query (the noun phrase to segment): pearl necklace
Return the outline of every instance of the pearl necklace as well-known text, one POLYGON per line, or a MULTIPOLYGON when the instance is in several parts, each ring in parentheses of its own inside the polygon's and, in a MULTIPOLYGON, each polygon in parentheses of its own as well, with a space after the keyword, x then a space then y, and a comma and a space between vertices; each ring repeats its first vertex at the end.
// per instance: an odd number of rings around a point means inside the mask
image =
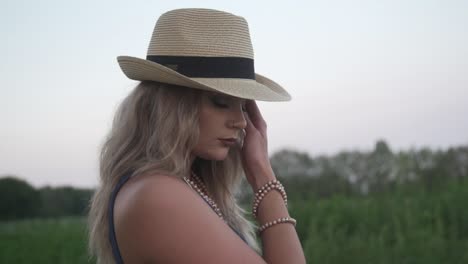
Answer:
POLYGON ((192 189, 196 190, 199 195, 204 199, 220 218, 224 221, 224 218, 221 211, 216 203, 210 196, 208 192, 206 187, 200 178, 193 172, 192 171, 192 175, 193 181, 187 177, 183 177, 183 178, 186 182, 192 189))

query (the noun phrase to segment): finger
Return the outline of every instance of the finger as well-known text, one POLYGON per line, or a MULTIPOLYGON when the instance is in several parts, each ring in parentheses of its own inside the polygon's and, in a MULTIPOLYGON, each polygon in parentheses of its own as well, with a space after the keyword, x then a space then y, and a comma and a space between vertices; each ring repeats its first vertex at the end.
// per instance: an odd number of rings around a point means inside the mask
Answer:
POLYGON ((266 130, 266 123, 262 116, 258 107, 255 101, 253 100, 248 100, 246 104, 246 108, 247 112, 248 113, 252 123, 258 130, 262 132, 266 130))
POLYGON ((247 122, 247 125, 245 129, 246 131, 247 136, 250 135, 258 133, 259 134, 263 137, 267 136, 266 135, 266 127, 262 127, 262 126, 257 124, 257 125, 253 123, 250 115, 248 111, 245 114, 245 118, 247 122))
POLYGON ((251 120, 250 116, 248 112, 246 112, 245 115, 245 117, 247 124, 245 129, 247 134, 249 134, 249 132, 251 132, 256 129, 251 120))

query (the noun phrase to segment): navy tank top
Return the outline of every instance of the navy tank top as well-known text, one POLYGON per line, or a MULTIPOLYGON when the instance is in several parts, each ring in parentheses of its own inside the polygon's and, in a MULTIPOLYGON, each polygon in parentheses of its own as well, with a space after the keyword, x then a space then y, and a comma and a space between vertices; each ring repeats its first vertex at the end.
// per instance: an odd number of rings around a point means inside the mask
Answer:
MULTIPOLYGON (((114 205, 116 197, 119 191, 124 184, 129 180, 132 173, 130 172, 124 175, 119 181, 118 183, 112 191, 109 203, 108 212, 109 234, 109 239, 114 257, 115 261, 119 264, 124 264, 119 250, 115 232, 114 222, 113 218, 114 214, 114 205)), ((243 241, 247 243, 244 237, 235 229, 231 227, 231 228, 243 241)))

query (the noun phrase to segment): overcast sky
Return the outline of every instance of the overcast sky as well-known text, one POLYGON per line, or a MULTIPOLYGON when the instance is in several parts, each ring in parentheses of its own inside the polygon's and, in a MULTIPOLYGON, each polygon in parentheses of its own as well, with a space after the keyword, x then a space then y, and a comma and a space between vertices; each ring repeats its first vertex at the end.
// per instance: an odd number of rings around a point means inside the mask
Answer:
POLYGON ((0 127, 0 175, 13 174, 36 186, 53 185, 71 185, 90 188, 97 184, 97 155, 103 139, 108 130, 117 105, 136 83, 122 75, 115 56, 126 55, 144 58, 156 20, 163 13, 172 9, 186 7, 206 7, 230 12, 245 17, 249 23, 255 54, 255 70, 280 83, 291 93, 293 100, 289 102, 259 104, 268 123, 270 154, 286 147, 307 152, 311 155, 334 154, 342 150, 371 150, 378 139, 385 139, 394 151, 420 147, 443 148, 468 144, 468 1, 444 0, 375 0, 267 1, 90 1, 39 1, 1 0, 0 25, 2 58, 0 62, 0 127))

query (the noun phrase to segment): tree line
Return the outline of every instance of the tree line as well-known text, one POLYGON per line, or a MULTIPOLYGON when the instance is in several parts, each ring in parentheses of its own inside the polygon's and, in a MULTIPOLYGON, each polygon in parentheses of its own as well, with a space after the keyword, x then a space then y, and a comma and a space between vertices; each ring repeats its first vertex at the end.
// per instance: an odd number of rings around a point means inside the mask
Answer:
POLYGON ((93 191, 92 189, 81 189, 68 186, 62 187, 49 187, 35 188, 25 181, 14 176, 8 175, 0 177, 0 220, 9 220, 29 218, 44 218, 68 216, 77 216, 86 214, 90 198, 93 191))
MULTIPOLYGON (((284 149, 273 154, 270 158, 273 169, 287 190, 288 196, 292 199, 308 200, 312 198, 327 199, 337 195, 346 196, 372 196, 386 193, 423 191, 428 192, 436 192, 446 189, 451 183, 460 184, 468 179, 468 146, 451 147, 444 150, 440 149, 433 150, 429 148, 414 149, 395 151, 383 140, 378 140, 373 149, 366 151, 342 151, 332 156, 312 156, 307 153, 289 149, 284 149)), ((252 193, 248 186, 243 186, 241 196, 241 202, 248 204, 251 198, 252 193)))

